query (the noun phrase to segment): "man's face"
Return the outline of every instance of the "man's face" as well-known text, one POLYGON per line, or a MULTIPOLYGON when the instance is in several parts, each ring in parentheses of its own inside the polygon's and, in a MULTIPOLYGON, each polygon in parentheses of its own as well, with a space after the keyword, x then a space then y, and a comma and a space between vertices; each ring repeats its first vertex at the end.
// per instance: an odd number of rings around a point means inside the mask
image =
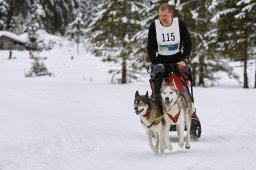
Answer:
POLYGON ((159 10, 159 18, 162 24, 167 27, 171 25, 172 24, 173 12, 169 12, 168 10, 161 11, 163 10, 159 10))

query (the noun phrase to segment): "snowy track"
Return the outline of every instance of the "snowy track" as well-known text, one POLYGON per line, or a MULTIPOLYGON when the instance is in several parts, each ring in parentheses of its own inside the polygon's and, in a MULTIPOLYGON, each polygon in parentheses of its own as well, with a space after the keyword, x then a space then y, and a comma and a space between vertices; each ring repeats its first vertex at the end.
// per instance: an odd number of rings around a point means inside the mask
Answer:
POLYGON ((52 71, 56 73, 56 77, 46 77, 27 79, 21 76, 20 71, 24 72, 23 62, 19 60, 11 62, 1 59, 0 64, 0 104, 0 170, 83 170, 129 170, 133 169, 144 170, 163 170, 168 169, 191 170, 256 170, 256 136, 255 125, 256 115, 255 98, 256 90, 252 89, 229 88, 194 88, 197 112, 203 127, 202 137, 196 141, 192 141, 190 150, 182 149, 178 147, 177 139, 174 133, 170 133, 174 148, 172 152, 167 151, 163 154, 156 155, 150 150, 145 133, 139 122, 139 117, 133 112, 133 102, 135 90, 139 90, 142 94, 149 90, 147 82, 143 83, 124 85, 111 85, 105 81, 106 74, 103 74, 105 68, 96 73, 102 73, 102 79, 96 79, 95 73, 87 70, 97 66, 103 66, 90 57, 90 62, 86 60, 75 61, 71 64, 66 60, 64 65, 59 61, 48 61, 52 71), (93 76, 93 82, 89 81, 89 76, 93 76), (58 63, 58 67, 54 67, 54 62, 58 63), (70 72, 74 68, 78 71, 70 72))

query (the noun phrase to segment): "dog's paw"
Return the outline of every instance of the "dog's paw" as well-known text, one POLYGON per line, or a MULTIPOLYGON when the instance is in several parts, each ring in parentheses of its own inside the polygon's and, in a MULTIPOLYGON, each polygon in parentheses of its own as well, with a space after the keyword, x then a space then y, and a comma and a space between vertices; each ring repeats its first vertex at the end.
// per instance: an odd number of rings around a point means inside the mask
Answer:
POLYGON ((171 151, 172 151, 173 147, 168 138, 166 142, 165 140, 165 148, 171 151))
POLYGON ((152 146, 150 146, 151 150, 156 154, 159 152, 158 147, 152 146))
POLYGON ((188 144, 186 144, 185 147, 186 149, 190 149, 190 145, 188 144))
POLYGON ((160 148, 160 153, 162 153, 163 154, 165 149, 164 148, 160 148))
POLYGON ((184 145, 184 143, 185 142, 181 141, 180 140, 179 145, 182 149, 184 145))
POLYGON ((168 146, 167 147, 169 151, 172 151, 173 147, 171 144, 168 146))
POLYGON ((160 153, 159 152, 158 149, 152 149, 152 151, 156 154, 160 153))

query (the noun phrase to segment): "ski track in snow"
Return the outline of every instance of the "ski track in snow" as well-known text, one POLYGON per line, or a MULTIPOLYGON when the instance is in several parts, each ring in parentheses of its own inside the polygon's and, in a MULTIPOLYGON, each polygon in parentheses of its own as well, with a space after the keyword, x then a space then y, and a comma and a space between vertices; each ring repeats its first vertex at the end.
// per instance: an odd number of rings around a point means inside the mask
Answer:
POLYGON ((79 170, 83 169, 90 170, 129 170, 135 168, 141 170, 161 170, 168 169, 191 170, 256 170, 256 135, 255 126, 256 114, 254 98, 256 89, 224 88, 194 88, 197 112, 202 125, 202 137, 198 140, 192 140, 191 149, 179 148, 175 132, 170 132, 170 138, 174 148, 172 152, 166 150, 164 154, 153 154, 148 145, 145 131, 140 124, 139 117, 133 112, 133 100, 136 89, 142 94, 150 91, 148 82, 123 85, 113 85, 108 83, 107 67, 94 58, 78 58, 73 61, 68 60, 68 56, 61 61, 57 58, 50 58, 46 61, 50 71, 55 72, 55 77, 24 78, 24 70, 31 63, 22 52, 23 58, 10 61, 0 57, 0 101, 1 105, 0 112, 0 170, 79 170))

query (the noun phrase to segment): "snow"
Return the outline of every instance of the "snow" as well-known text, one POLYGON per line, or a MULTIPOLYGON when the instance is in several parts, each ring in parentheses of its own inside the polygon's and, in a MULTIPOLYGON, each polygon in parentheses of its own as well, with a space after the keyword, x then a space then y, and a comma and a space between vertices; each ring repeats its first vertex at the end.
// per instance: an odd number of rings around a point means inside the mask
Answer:
POLYGON ((25 43, 26 42, 26 38, 25 40, 24 36, 20 35, 17 35, 11 32, 5 31, 0 31, 0 37, 5 36, 13 39, 17 41, 25 43))
POLYGON ((198 10, 193 10, 192 12, 191 10, 192 17, 193 19, 197 19, 199 16, 198 12, 196 11, 198 10))
POLYGON ((171 5, 175 5, 175 2, 173 1, 168 1, 168 4, 171 5))
POLYGON ((239 5, 244 4, 242 3, 248 4, 254 1, 250 0, 241 0, 236 4, 239 5))
MULTIPOLYGON (((0 105, 0 170, 79 170, 83 169, 90 170, 129 170, 133 169, 146 170, 162 170, 166 169, 193 170, 225 170, 229 169, 236 170, 256 170, 256 134, 255 127, 256 111, 254 98, 256 93, 256 89, 243 89, 233 83, 232 89, 224 85, 212 88, 205 88, 197 87, 193 89, 196 101, 197 113, 202 124, 203 131, 200 140, 192 140, 190 151, 179 147, 175 133, 170 133, 174 148, 172 152, 167 151, 163 154, 153 154, 148 145, 145 130, 141 127, 139 117, 133 112, 133 100, 136 89, 142 94, 150 90, 148 81, 124 85, 110 84, 111 77, 108 73, 109 65, 100 61, 101 60, 84 51, 80 51, 80 55, 76 55, 76 46, 64 46, 38 54, 48 58, 44 61, 49 71, 54 73, 55 77, 44 77, 24 78, 24 71, 29 69, 32 62, 27 51, 12 51, 16 59, 8 60, 8 51, 0 51, 0 105), (70 60, 72 55, 74 59, 70 60)), ((226 77, 224 82, 229 82, 226 77)))
POLYGON ((231 12, 235 11, 235 8, 229 8, 231 9, 226 9, 216 14, 210 21, 214 23, 215 23, 220 19, 221 15, 225 15, 231 12))

